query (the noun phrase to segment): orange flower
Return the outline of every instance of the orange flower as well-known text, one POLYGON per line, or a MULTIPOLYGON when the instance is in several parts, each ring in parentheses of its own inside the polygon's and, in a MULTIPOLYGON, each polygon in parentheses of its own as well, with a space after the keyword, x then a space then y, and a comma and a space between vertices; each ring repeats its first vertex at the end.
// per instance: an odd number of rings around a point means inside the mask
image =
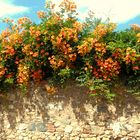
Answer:
POLYGON ((57 44, 60 45, 62 39, 58 37, 57 38, 57 44))
POLYGON ((38 18, 44 18, 46 14, 44 11, 38 11, 37 14, 38 18))
POLYGON ((109 58, 107 59, 103 61, 104 60, 99 60, 97 61, 97 65, 99 66, 96 70, 94 67, 93 71, 93 75, 94 73, 95 77, 99 77, 104 79, 105 80, 110 81, 110 80, 118 75, 120 71, 118 70, 120 70, 120 66, 118 62, 117 61, 113 61, 112 58, 109 58))
POLYGON ((139 67, 137 66, 133 66, 133 70, 139 70, 139 67))
POLYGON ((36 37, 38 37, 42 34, 41 33, 40 31, 36 31, 35 33, 36 37))
POLYGON ((31 23, 31 20, 27 17, 23 17, 18 19, 18 24, 21 25, 27 23, 31 23))
POLYGON ((29 79, 29 68, 24 64, 19 64, 18 68, 18 72, 17 79, 18 84, 27 84, 29 79))
POLYGON ((4 50, 0 52, 5 53, 11 56, 13 56, 15 53, 15 51, 13 47, 11 46, 5 46, 5 50, 4 50))
POLYGON ((89 46, 87 42, 84 42, 81 46, 77 46, 78 52, 81 56, 83 56, 90 52, 92 48, 89 46))
POLYGON ((46 83, 45 87, 48 94, 52 94, 56 93, 57 89, 53 86, 51 86, 47 84, 46 83))
POLYGON ((7 69, 2 66, 0 66, 0 77, 2 77, 5 73, 7 69))
POLYGON ((102 24, 99 24, 95 29, 93 32, 95 36, 95 37, 100 38, 106 35, 107 31, 106 25, 102 24))
POLYGON ((34 57, 38 57, 38 52, 35 52, 35 54, 34 52, 32 56, 34 57))
POLYGON ((40 68, 39 70, 33 71, 33 72, 32 76, 35 81, 40 81, 43 77, 42 78, 43 74, 42 76, 42 70, 40 68))
POLYGON ((75 61, 77 56, 75 52, 74 54, 70 54, 68 55, 69 57, 70 62, 71 61, 75 61))
POLYGON ((133 24, 132 23, 131 28, 136 31, 140 31, 140 26, 137 24, 133 24))
POLYGON ((64 62, 64 61, 60 59, 56 59, 56 57, 54 55, 48 58, 52 67, 55 69, 60 68, 58 67, 63 67, 65 63, 64 62))
POLYGON ((46 53, 45 52, 45 50, 43 49, 39 52, 42 54, 46 53))

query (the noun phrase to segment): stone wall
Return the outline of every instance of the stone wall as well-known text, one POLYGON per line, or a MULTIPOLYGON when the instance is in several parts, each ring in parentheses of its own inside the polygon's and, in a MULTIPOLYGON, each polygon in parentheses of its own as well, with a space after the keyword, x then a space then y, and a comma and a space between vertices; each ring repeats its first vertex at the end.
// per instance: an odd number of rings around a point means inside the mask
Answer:
POLYGON ((73 83, 69 83, 65 88, 59 88, 58 93, 54 95, 48 95, 45 89, 45 82, 39 85, 32 87, 27 95, 24 95, 18 91, 14 89, 9 92, 8 97, 0 96, 0 140, 140 140, 140 102, 136 98, 129 94, 125 94, 120 96, 116 98, 115 102, 111 103, 107 103, 107 101, 99 100, 89 97, 87 93, 85 88, 76 86, 77 85, 73 83))

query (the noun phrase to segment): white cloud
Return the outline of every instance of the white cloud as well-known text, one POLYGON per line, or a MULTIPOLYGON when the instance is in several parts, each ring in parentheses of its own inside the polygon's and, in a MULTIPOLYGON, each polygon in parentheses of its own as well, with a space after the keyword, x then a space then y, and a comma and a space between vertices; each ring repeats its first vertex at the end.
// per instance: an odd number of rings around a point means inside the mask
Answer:
MULTIPOLYGON (((106 19, 108 16, 111 20, 111 21, 119 23, 124 22, 130 19, 136 17, 134 16, 140 15, 140 0, 74 0, 76 3, 79 9, 83 7, 87 7, 88 9, 93 11, 94 12, 96 17, 100 17, 104 19, 106 19)), ((86 15, 86 13, 82 13, 80 10, 80 14, 81 18, 85 17, 86 15)), ((51 0, 54 1, 58 4, 63 0, 51 0)))
POLYGON ((27 7, 14 5, 12 2, 14 1, 12 0, 0 0, 0 17, 4 17, 17 14, 21 13, 26 12, 29 10, 27 7))

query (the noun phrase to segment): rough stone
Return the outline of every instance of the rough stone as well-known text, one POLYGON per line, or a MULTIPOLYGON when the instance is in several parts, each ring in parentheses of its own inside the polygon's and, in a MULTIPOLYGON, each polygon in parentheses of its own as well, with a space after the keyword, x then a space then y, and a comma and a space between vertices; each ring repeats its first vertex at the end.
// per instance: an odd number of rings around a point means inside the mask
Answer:
POLYGON ((35 131, 36 129, 36 124, 34 123, 32 123, 28 125, 28 130, 31 131, 35 131))
POLYGON ((113 133, 111 131, 107 130, 105 132, 106 135, 111 135, 113 133))
POLYGON ((28 137, 24 137, 24 140, 29 140, 28 137))
POLYGON ((121 133, 122 137, 123 136, 127 135, 127 132, 122 130, 121 133))
POLYGON ((18 139, 20 140, 24 140, 24 137, 23 136, 19 136, 18 139))
POLYGON ((56 122, 54 123, 55 127, 58 127, 62 124, 60 122, 56 122))
POLYGON ((105 133, 104 128, 105 127, 93 126, 91 128, 93 134, 98 135, 103 135, 105 133))
POLYGON ((67 125, 64 130, 66 134, 67 133, 71 133, 73 129, 74 128, 70 125, 67 125))
POLYGON ((104 138, 101 140, 109 140, 109 138, 102 137, 104 138))
POLYGON ((118 122, 114 122, 116 123, 111 124, 111 128, 112 128, 115 134, 119 134, 121 130, 121 124, 118 122))
POLYGON ((49 103, 48 105, 49 109, 54 109, 55 108, 55 104, 53 103, 49 103))
POLYGON ((97 140, 96 137, 92 137, 94 138, 85 138, 85 140, 97 140))
POLYGON ((134 129, 131 125, 127 124, 124 126, 127 130, 128 131, 134 131, 134 129))
POLYGON ((119 121, 124 122, 128 121, 127 120, 127 118, 122 116, 122 117, 119 118, 119 121))
POLYGON ((57 136, 56 140, 61 140, 61 136, 57 136))
POLYGON ((14 109, 14 105, 9 105, 9 109, 14 109))
POLYGON ((52 133, 56 131, 56 129, 54 125, 55 124, 49 123, 48 122, 47 127, 48 132, 52 132, 52 133))
POLYGON ((20 123, 18 127, 18 129, 22 131, 23 130, 27 129, 27 124, 23 123, 20 123))
POLYGON ((37 131, 42 132, 46 132, 47 130, 46 125, 45 124, 40 122, 41 123, 37 123, 36 125, 37 129, 37 131))

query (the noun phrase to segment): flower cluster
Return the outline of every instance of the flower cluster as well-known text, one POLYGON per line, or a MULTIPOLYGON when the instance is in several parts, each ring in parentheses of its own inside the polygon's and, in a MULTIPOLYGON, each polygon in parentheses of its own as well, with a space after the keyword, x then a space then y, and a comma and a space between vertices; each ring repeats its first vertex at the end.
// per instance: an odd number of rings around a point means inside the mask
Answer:
POLYGON ((32 76, 33 80, 38 82, 42 80, 43 76, 43 72, 40 68, 39 70, 32 71, 31 78, 32 76))
POLYGON ((93 47, 95 50, 97 54, 101 54, 102 55, 106 53, 106 44, 102 42, 97 42, 96 39, 93 43, 93 47))
POLYGON ((29 80, 29 68, 28 67, 23 64, 25 63, 22 64, 21 62, 18 66, 18 70, 17 79, 17 83, 20 84, 27 84, 29 80))
POLYGON ((76 7, 75 3, 71 0, 64 0, 60 5, 60 7, 66 10, 66 12, 75 12, 76 11, 76 7))
POLYGON ((89 53, 91 52, 89 51, 91 51, 93 46, 92 45, 93 38, 88 38, 82 42, 82 44, 77 46, 78 52, 81 56, 83 56, 89 53))
POLYGON ((48 58, 50 62, 52 68, 56 69, 60 67, 63 67, 65 65, 64 61, 58 58, 58 60, 54 55, 48 58))
POLYGON ((136 50, 129 47, 126 49, 126 55, 124 59, 126 63, 127 64, 132 63, 133 64, 136 60, 136 50))
POLYGON ((131 28, 136 31, 140 31, 140 26, 137 24, 133 24, 132 23, 131 28))
POLYGON ((98 68, 93 68, 93 74, 94 74, 96 78, 103 78, 103 80, 105 80, 110 81, 111 79, 116 77, 116 75, 117 77, 120 71, 120 66, 118 62, 117 61, 113 61, 113 59, 111 58, 109 58, 105 60, 98 60, 97 63, 98 68))
POLYGON ((26 17, 23 17, 18 19, 18 24, 20 25, 29 24, 27 23, 32 23, 30 19, 26 17))
POLYGON ((99 39, 103 37, 108 33, 113 31, 116 27, 116 24, 112 23, 108 23, 110 24, 105 25, 107 24, 99 24, 95 29, 93 32, 94 36, 99 39))
POLYGON ((140 33, 139 33, 136 35, 138 39, 137 42, 140 43, 140 33))
POLYGON ((45 18, 46 14, 44 11, 39 11, 37 12, 38 18, 45 18))
POLYGON ((0 66, 0 77, 1 79, 4 75, 7 69, 8 68, 6 68, 2 66, 0 66))

